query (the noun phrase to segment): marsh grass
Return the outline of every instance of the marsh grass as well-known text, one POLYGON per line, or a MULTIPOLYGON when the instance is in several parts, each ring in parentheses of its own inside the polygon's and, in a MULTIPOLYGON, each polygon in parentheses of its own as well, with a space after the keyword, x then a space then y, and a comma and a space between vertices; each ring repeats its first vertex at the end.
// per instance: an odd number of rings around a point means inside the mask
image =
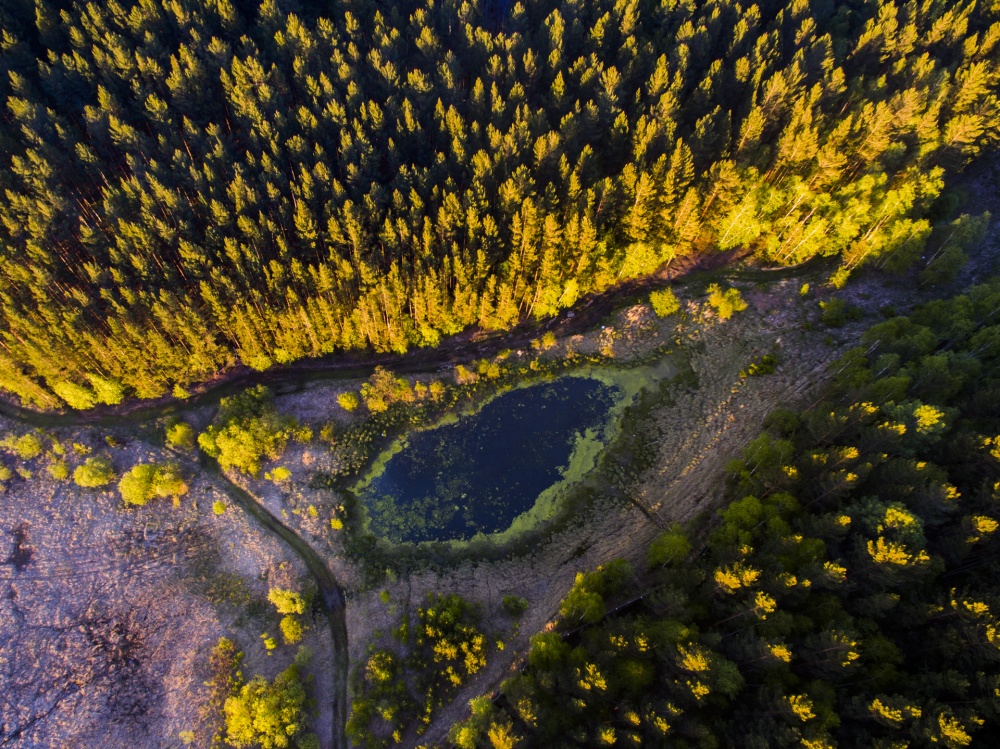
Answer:
MULTIPOLYGON (((377 586, 389 575, 405 575, 421 570, 444 572, 465 562, 486 563, 531 556, 536 549, 549 543, 555 536, 587 523, 589 514, 610 503, 629 503, 627 489, 656 458, 655 434, 658 428, 654 414, 671 405, 678 391, 698 388, 698 379, 686 356, 664 347, 623 366, 615 361, 613 368, 605 357, 578 358, 572 367, 566 362, 531 381, 536 383, 557 373, 615 379, 631 398, 624 399, 614 430, 593 457, 592 469, 577 477, 575 482, 552 488, 547 516, 529 511, 504 532, 487 535, 479 534, 466 541, 435 541, 397 544, 376 536, 370 530, 364 506, 355 493, 345 488, 339 489, 346 508, 346 532, 342 531, 345 551, 362 572, 366 589, 377 586), (658 378, 654 387, 642 388, 641 383, 649 383, 649 369, 656 370, 658 378)), ((489 396, 493 397, 506 391, 497 386, 489 396)))

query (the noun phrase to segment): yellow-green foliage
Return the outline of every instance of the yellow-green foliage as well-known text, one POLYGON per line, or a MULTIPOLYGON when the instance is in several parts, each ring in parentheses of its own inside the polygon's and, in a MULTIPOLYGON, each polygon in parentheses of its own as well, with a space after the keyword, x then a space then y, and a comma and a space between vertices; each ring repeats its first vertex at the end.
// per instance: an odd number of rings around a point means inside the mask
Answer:
POLYGON ((285 644, 294 645, 301 641, 304 629, 300 620, 296 615, 288 614, 283 617, 280 622, 280 628, 285 644))
POLYGON ((672 290, 668 288, 651 292, 650 297, 650 304, 655 314, 659 317, 666 317, 679 311, 681 304, 672 290))
POLYGON ((237 688, 225 701, 223 710, 225 719, 225 741, 234 747, 260 747, 264 749, 290 749, 297 747, 316 746, 315 737, 308 733, 307 693, 302 682, 302 671, 310 656, 309 650, 302 648, 293 664, 270 681, 259 675, 237 688))
POLYGON ((84 463, 77 467, 73 474, 74 482, 81 487, 92 488, 104 486, 110 483, 115 475, 111 460, 105 456, 86 458, 84 463))
POLYGON ((265 479, 277 484, 283 483, 289 480, 293 473, 286 467, 282 466, 278 466, 270 471, 265 473, 265 479))
POLYGON ((496 379, 500 376, 501 372, 500 366, 497 362, 493 362, 487 359, 484 359, 477 363, 477 370, 478 374, 489 379, 496 379))
POLYGON ((337 397, 337 402, 345 411, 352 412, 356 410, 360 404, 360 400, 357 394, 351 391, 340 393, 337 397))
POLYGON ((227 508, 226 503, 220 500, 213 501, 212 510, 215 515, 220 515, 224 514, 227 508))
POLYGON ((305 600, 301 594, 291 590, 279 588, 271 588, 268 593, 268 599, 275 607, 279 614, 304 614, 306 606, 305 600))
POLYGON ((44 448, 43 442, 39 435, 32 433, 28 433, 20 436, 8 435, 0 444, 19 458, 25 461, 31 460, 41 454, 44 448))
POLYGON ((557 339, 553 331, 547 331, 538 339, 536 339, 531 342, 532 347, 538 350, 549 350, 555 347, 557 343, 557 339))
POLYGON ((272 392, 263 385, 258 385, 239 395, 222 399, 218 421, 198 436, 198 443, 207 454, 218 459, 220 466, 226 470, 234 469, 257 477, 265 459, 277 459, 284 451, 289 440, 308 441, 313 435, 308 428, 300 427, 294 418, 281 416, 274 407, 272 392))
POLYGON ((724 320, 728 320, 734 313, 743 311, 747 308, 747 304, 743 299, 738 289, 730 287, 724 290, 717 284, 711 284, 708 288, 708 302, 716 311, 720 319, 724 320))
POLYGON ((593 572, 581 572, 577 574, 574 584, 560 607, 560 615, 568 619, 589 622, 597 622, 605 613, 605 597, 615 594, 627 579, 631 577, 632 570, 626 561, 618 559, 599 567, 593 572))
POLYGON ((66 461, 61 459, 56 459, 49 463, 46 469, 52 478, 61 481, 70 477, 69 467, 66 461))
POLYGON ((682 527, 678 524, 674 524, 654 540, 647 552, 647 563, 650 568, 668 565, 678 565, 686 560, 692 549, 691 543, 682 527))
POLYGON ((169 446, 182 451, 189 451, 194 448, 196 441, 196 435, 192 426, 188 423, 184 421, 177 421, 168 425, 166 431, 166 442, 169 446))
POLYGON ((179 467, 175 464, 140 463, 132 467, 119 481, 118 488, 121 495, 126 504, 139 506, 144 505, 153 497, 167 497, 178 498, 188 493, 188 486, 181 475, 179 467))
POLYGON ((380 413, 386 411, 394 402, 411 402, 415 399, 415 395, 408 381, 404 378, 398 378, 391 372, 384 367, 378 366, 367 382, 362 385, 361 395, 368 409, 373 413, 380 413))
POLYGON ((418 734, 429 724, 434 713, 458 687, 485 667, 489 643, 478 627, 479 610, 457 595, 428 596, 428 605, 417 610, 416 622, 406 617, 395 633, 404 646, 409 646, 410 652, 405 660, 388 649, 372 649, 365 664, 356 671, 358 689, 347 726, 348 735, 356 745, 373 745, 379 735, 402 736, 408 727, 416 722, 418 734))
POLYGON ((871 259, 927 258, 932 279, 964 257, 952 235, 977 236, 973 226, 933 225, 951 207, 942 192, 947 179, 998 142, 996 0, 916 2, 624 2, 593 0, 583 9, 555 3, 504 3, 503 24, 469 2, 469 12, 440 12, 440 3, 409 3, 396 15, 366 3, 347 12, 325 3, 186 2, 180 21, 164 22, 163 3, 39 2, 4 2, 4 115, 0 128, 5 174, 0 222, 9 291, 0 310, 0 388, 51 409, 60 396, 79 408, 119 399, 121 391, 152 399, 241 365, 258 369, 346 350, 399 353, 469 329, 509 330, 528 317, 539 319, 678 258, 739 248, 768 263, 791 265, 818 256, 839 256, 845 270, 871 259))
POLYGON ((52 390, 73 409, 82 410, 90 409, 95 405, 96 399, 94 392, 85 386, 69 381, 59 381, 51 384, 52 390))

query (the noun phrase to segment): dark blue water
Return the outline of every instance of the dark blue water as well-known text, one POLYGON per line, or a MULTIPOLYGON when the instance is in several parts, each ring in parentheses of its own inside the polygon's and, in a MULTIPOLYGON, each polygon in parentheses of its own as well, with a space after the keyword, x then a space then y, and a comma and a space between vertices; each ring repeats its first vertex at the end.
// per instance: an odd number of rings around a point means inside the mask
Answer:
POLYGON ((372 532, 397 543, 470 538, 479 532, 488 533, 506 530, 517 516, 530 509, 540 493, 561 479, 577 437, 585 431, 604 426, 619 390, 591 378, 565 377, 555 381, 512 391, 486 404, 480 411, 455 423, 412 434, 403 450, 389 459, 383 472, 359 494, 368 512, 372 532))

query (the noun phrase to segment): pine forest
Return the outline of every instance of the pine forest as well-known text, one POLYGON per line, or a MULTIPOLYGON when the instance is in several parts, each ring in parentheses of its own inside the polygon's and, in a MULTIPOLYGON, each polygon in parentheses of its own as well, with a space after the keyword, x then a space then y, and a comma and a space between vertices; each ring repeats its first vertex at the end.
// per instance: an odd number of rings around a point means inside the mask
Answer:
POLYGON ((944 181, 997 142, 1000 10, 994 2, 927 0, 904 2, 617 0, 459 3, 449 0, 403 3, 191 0, 85 3, 5 0, 0 5, 0 188, 0 387, 36 409, 77 408, 176 394, 241 364, 257 370, 339 351, 404 352, 471 328, 502 332, 525 320, 546 318, 580 299, 683 258, 731 250, 751 253, 766 264, 792 265, 817 256, 838 256, 841 281, 863 262, 904 267, 947 243, 935 233, 944 181))

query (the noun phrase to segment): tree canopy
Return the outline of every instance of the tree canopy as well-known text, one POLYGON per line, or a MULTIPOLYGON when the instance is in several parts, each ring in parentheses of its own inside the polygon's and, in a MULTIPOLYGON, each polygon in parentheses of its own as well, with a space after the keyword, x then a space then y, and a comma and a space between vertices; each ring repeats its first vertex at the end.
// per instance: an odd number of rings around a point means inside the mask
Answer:
POLYGON ((471 716, 450 735, 458 747, 690 746, 775 747, 968 747, 1000 744, 997 692, 1000 687, 1000 605, 996 587, 1000 563, 1000 282, 991 282, 950 300, 933 302, 872 327, 835 368, 837 376, 825 399, 803 413, 783 409, 770 416, 766 429, 729 468, 728 501, 700 540, 672 526, 648 548, 650 588, 637 606, 608 617, 599 573, 581 573, 561 609, 567 627, 586 620, 593 624, 567 639, 559 630, 534 636, 527 669, 504 682, 500 699, 474 701, 471 716))
POLYGON ((188 493, 188 485, 181 475, 179 467, 175 464, 138 463, 126 472, 119 481, 118 488, 123 500, 129 505, 142 506, 155 497, 170 497, 176 499, 188 493))
POLYGON ((273 403, 273 393, 263 385, 258 385, 238 395, 221 399, 217 420, 198 436, 198 444, 209 455, 218 459, 220 466, 227 470, 233 469, 256 477, 260 473, 263 461, 279 458, 290 440, 308 441, 313 436, 309 427, 301 427, 295 418, 280 415, 273 403))
POLYGON ((935 228, 944 177, 996 143, 999 18, 996 3, 806 2, 559 0, 478 4, 457 0, 409 0, 386 7, 372 2, 127 0, 105 3, 12 0, 0 6, 0 191, 0 387, 41 408, 84 408, 176 392, 240 364, 258 368, 361 346, 385 352, 432 344, 471 325, 502 330, 527 317, 544 317, 618 281, 647 274, 679 255, 744 247, 772 263, 795 263, 816 255, 840 255, 846 272, 871 258, 929 258, 931 279, 962 255, 954 239, 977 221, 935 228))

